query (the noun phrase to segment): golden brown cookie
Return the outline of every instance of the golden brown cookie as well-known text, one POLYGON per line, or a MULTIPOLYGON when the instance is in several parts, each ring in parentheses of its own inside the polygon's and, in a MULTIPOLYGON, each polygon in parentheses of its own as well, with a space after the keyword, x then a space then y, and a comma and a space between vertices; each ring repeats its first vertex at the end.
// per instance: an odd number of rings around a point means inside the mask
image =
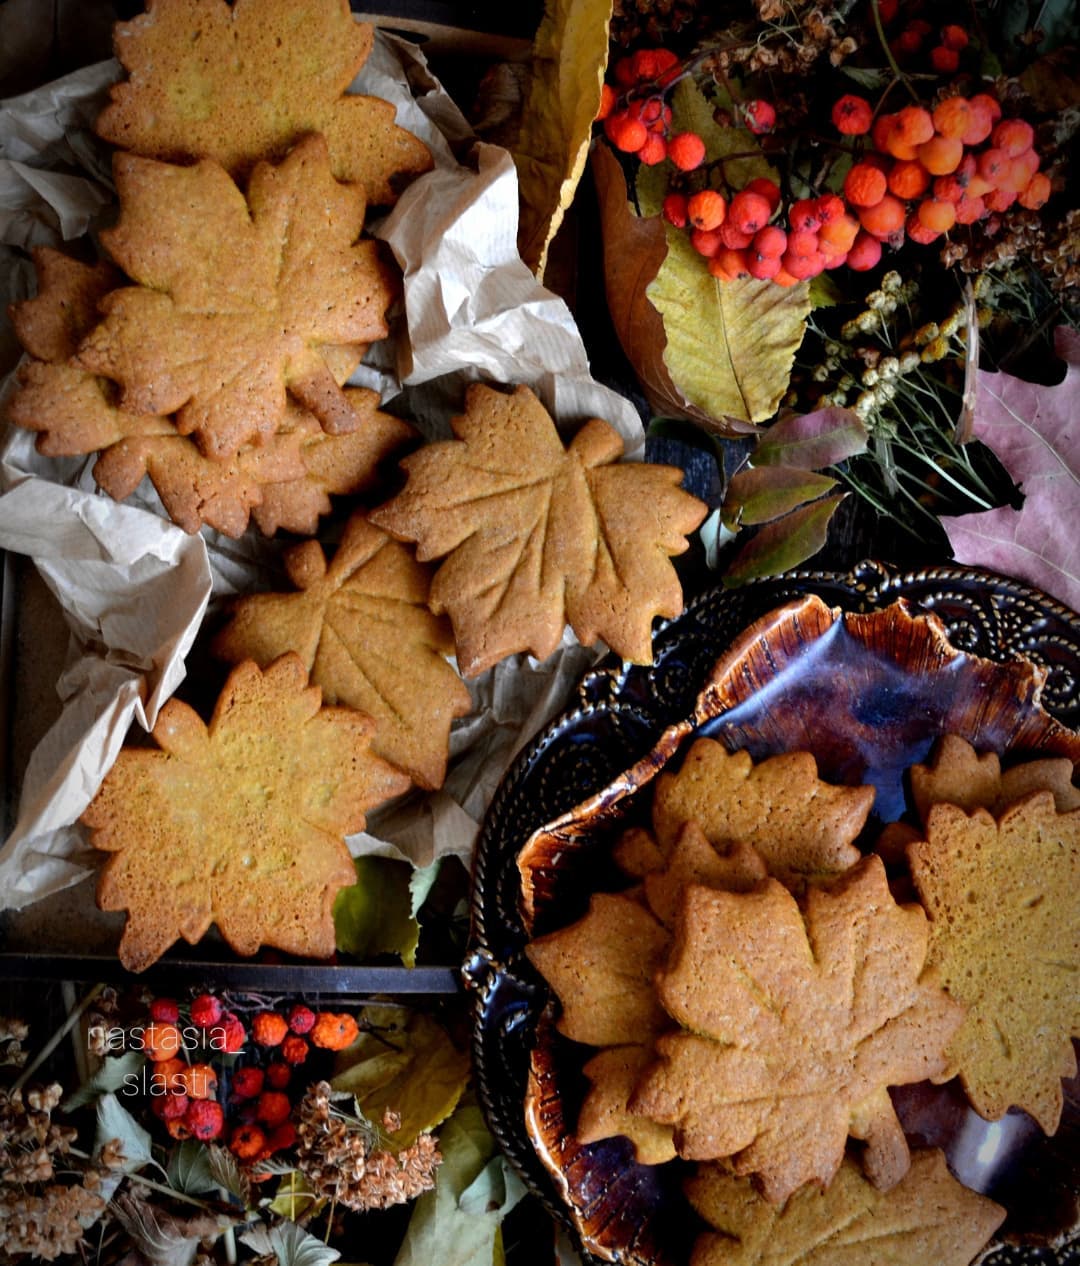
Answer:
POLYGON ((653 806, 653 829, 662 853, 669 853, 684 822, 696 821, 710 842, 722 852, 736 843, 752 845, 762 856, 770 874, 793 888, 811 878, 827 877, 847 869, 862 856, 853 843, 866 822, 874 797, 874 788, 834 786, 818 779, 815 758, 807 752, 779 754, 754 764, 746 751, 730 753, 718 742, 703 737, 692 743, 679 770, 657 778, 653 806))
POLYGON ((967 1018, 948 1049, 972 1105, 982 1116, 996 1120, 1011 1106, 1023 1107, 1049 1133, 1056 1131, 1062 1108, 1062 1078, 1075 1075, 1077 1067, 1071 1036, 1080 1036, 1080 841, 1080 810, 1057 813, 1052 792, 1042 790, 1008 807, 997 820, 983 808, 968 814, 952 804, 935 804, 929 811, 926 840, 909 846, 908 856, 917 891, 931 919, 930 958, 950 994, 968 1007, 967 1018))
POLYGON ((532 941, 526 948, 527 957, 556 994, 563 1008, 556 1027, 567 1037, 596 1047, 643 1043, 667 1023, 653 987, 653 977, 665 958, 670 938, 668 932, 642 904, 626 894, 597 894, 592 897, 588 913, 578 922, 532 941))
POLYGON ((245 177, 259 160, 279 160, 302 136, 318 133, 327 138, 334 177, 359 184, 373 204, 393 202, 398 180, 430 169, 432 162, 427 146, 395 123, 395 106, 377 98, 345 92, 371 52, 374 28, 354 20, 347 0, 185 0, 152 0, 146 13, 114 27, 114 49, 130 78, 112 87, 109 102, 94 124, 101 137, 135 153, 176 163, 211 158, 237 178, 245 177))
POLYGON ((692 884, 728 891, 751 891, 767 878, 768 872, 760 853, 751 845, 736 841, 723 854, 713 846, 697 822, 688 822, 681 828, 662 868, 646 873, 643 882, 645 896, 651 910, 667 928, 673 925, 686 888, 692 884))
POLYGON ((1021 762, 1002 772, 999 756, 993 751, 978 754, 970 743, 956 735, 945 735, 936 746, 932 762, 928 765, 916 764, 911 771, 912 794, 920 818, 925 824, 932 806, 937 803, 953 804, 969 812, 978 807, 998 816, 1007 806, 1034 791, 1047 790, 1053 791, 1057 810, 1064 813, 1080 807, 1080 789, 1072 785, 1073 765, 1067 757, 1044 758, 1021 762))
POLYGON ((449 625, 427 609, 431 570, 418 563, 408 549, 356 514, 350 519, 331 563, 317 541, 308 541, 286 552, 283 563, 297 592, 257 594, 238 599, 230 620, 214 641, 214 652, 233 663, 251 659, 263 666, 287 651, 298 653, 327 702, 345 704, 369 714, 376 723, 371 750, 410 774, 417 783, 429 789, 441 786, 445 775, 451 722, 471 710, 471 694, 445 657, 454 651, 449 625))
POLYGON ((631 1045, 607 1047, 587 1062, 583 1070, 591 1085, 579 1113, 575 1136, 579 1142, 586 1144, 619 1135, 629 1138, 633 1145, 637 1163, 649 1165, 661 1164, 676 1158, 672 1127, 654 1122, 642 1116, 630 1113, 627 1104, 640 1078, 654 1058, 651 1043, 647 1045, 631 1045))
POLYGON ((263 944, 301 955, 327 957, 334 951, 333 901, 339 889, 356 881, 354 867, 343 837, 363 829, 366 810, 407 789, 408 778, 369 752, 372 720, 348 708, 322 708, 319 688, 311 687, 299 656, 285 655, 263 672, 249 662, 231 672, 208 727, 190 707, 173 698, 162 707, 152 735, 160 750, 125 747, 82 818, 94 846, 111 854, 99 877, 98 902, 102 909, 129 912, 119 952, 128 970, 139 971, 151 964, 180 936, 195 944, 214 921, 235 952, 250 956, 263 944))
POLYGON ((899 1183, 884 1193, 866 1181, 856 1164, 846 1159, 827 1189, 805 1185, 780 1206, 767 1202, 750 1184, 715 1165, 701 1165, 685 1186, 690 1202, 712 1229, 697 1238, 689 1266, 968 1266, 1005 1218, 1005 1209, 964 1186, 951 1176, 942 1151, 926 1150, 913 1153, 910 1170, 899 1183))
POLYGON ((675 1127, 675 1143, 682 1157, 704 1160, 727 1158, 734 1173, 755 1176, 768 1200, 782 1202, 807 1181, 827 1185, 842 1162, 848 1135, 865 1140, 864 1167, 873 1184, 885 1188, 899 1181, 908 1166, 907 1146, 886 1089, 936 1076, 947 1067, 944 1052, 964 1013, 924 968, 928 935, 927 918, 918 906, 899 907, 891 898, 881 860, 869 856, 827 887, 809 886, 802 910, 782 883, 771 879, 752 893, 728 893, 692 886, 686 890, 667 967, 658 977, 657 991, 666 1011, 682 1027, 655 1040, 660 1061, 640 1082, 629 1109, 675 1127))
POLYGON ((343 348, 359 348, 387 334, 384 316, 397 284, 375 241, 359 241, 365 208, 362 190, 333 180, 324 139, 313 135, 302 140, 278 166, 258 164, 244 195, 221 166, 207 159, 185 168, 127 155, 117 155, 114 167, 121 207, 119 223, 101 236, 111 256, 137 284, 109 292, 100 304, 105 319, 82 341, 77 361, 88 371, 120 384, 119 407, 130 412, 175 416, 179 433, 195 436, 204 454, 218 459, 234 455, 244 444, 265 441, 285 425, 287 392, 317 415, 325 431, 340 433, 358 424, 337 382, 343 348))
POLYGON ((620 461, 623 441, 607 423, 593 418, 565 448, 551 418, 532 392, 521 385, 509 394, 476 383, 467 390, 464 414, 453 421, 456 440, 428 445, 402 462, 409 479, 403 492, 371 515, 372 521, 401 539, 416 541, 421 560, 444 559, 432 587, 432 609, 451 615, 462 674, 471 678, 511 654, 526 650, 542 660, 556 650, 567 622, 584 645, 602 639, 625 659, 650 663, 652 619, 680 614, 683 604, 681 585, 669 559, 687 549, 687 536, 707 513, 705 505, 679 488, 683 473, 678 468, 620 461))

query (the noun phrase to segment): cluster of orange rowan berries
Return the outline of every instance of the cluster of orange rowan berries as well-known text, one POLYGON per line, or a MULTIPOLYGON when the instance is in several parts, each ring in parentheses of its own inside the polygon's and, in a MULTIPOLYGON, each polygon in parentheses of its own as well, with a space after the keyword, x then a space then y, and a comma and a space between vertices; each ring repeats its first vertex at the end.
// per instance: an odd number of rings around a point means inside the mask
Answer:
POLYGON ((354 1041, 359 1031, 356 1020, 348 1014, 313 1010, 300 1002, 283 1011, 266 1008, 250 1016, 250 1031, 213 993, 196 996, 189 1008, 190 1025, 181 1023, 181 1008, 173 998, 156 998, 150 1005, 150 1023, 140 1030, 141 1046, 149 1062, 150 1075, 146 1083, 152 1111, 163 1123, 171 1137, 180 1140, 192 1137, 208 1143, 225 1135, 230 1149, 242 1162, 255 1163, 295 1144, 297 1130, 290 1119, 294 1106, 288 1092, 294 1073, 308 1058, 312 1047, 330 1051, 340 1050, 354 1041), (229 1068, 233 1061, 220 1061, 222 1055, 239 1056, 239 1065, 229 1068))
POLYGON ((710 273, 722 281, 747 276, 789 285, 843 265, 860 272, 876 266, 885 245, 896 248, 906 240, 928 245, 957 225, 968 225, 1014 205, 1037 210, 1049 198, 1051 186, 1033 146, 1034 130, 1024 119, 1003 119, 999 102, 984 92, 968 98, 958 95, 944 99, 931 110, 915 104, 875 119, 871 103, 857 95, 842 96, 832 108, 832 120, 841 135, 870 138, 871 145, 848 170, 842 193, 798 200, 787 207, 786 225, 771 222, 781 202, 780 190, 773 181, 759 177, 729 199, 711 188, 692 194, 670 193, 663 202, 664 218, 677 227, 689 227, 692 246, 707 259, 710 273))

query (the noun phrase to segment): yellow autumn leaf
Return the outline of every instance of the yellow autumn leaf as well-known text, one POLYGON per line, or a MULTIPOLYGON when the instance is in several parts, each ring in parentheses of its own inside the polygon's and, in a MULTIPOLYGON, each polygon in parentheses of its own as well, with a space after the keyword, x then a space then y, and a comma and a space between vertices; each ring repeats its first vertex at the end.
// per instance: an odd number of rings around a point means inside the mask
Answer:
POLYGON ((607 59, 612 0, 549 0, 534 42, 530 81, 526 91, 521 130, 513 156, 518 169, 521 207, 518 240, 520 254, 538 276, 543 275, 548 247, 572 201, 586 162, 593 123, 599 108, 607 59))
POLYGON ((773 416, 789 382, 795 354, 802 340, 810 308, 809 287, 805 282, 786 288, 767 281, 747 279, 723 283, 712 277, 684 232, 667 225, 668 253, 646 295, 662 316, 667 339, 663 360, 675 385, 688 401, 714 418, 729 417, 756 424, 773 416))

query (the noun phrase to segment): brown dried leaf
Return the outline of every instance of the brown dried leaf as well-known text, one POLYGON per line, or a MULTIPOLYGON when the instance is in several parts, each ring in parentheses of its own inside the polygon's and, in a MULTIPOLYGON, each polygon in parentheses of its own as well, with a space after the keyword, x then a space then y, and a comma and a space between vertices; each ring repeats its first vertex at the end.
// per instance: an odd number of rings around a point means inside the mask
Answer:
POLYGON ((84 814, 93 845, 112 854, 99 878, 98 901, 103 910, 126 909, 129 916, 118 953, 128 970, 143 970, 180 936, 195 944, 214 921, 236 952, 251 955, 263 943, 302 955, 325 957, 334 952, 333 900, 339 890, 354 881, 354 867, 342 837, 363 829, 365 810, 407 789, 409 779, 369 752, 372 721, 362 714, 343 708, 320 708, 320 690, 309 686, 300 657, 286 654, 263 673, 251 662, 231 672, 208 727, 190 707, 173 698, 163 706, 152 735, 161 750, 125 748, 84 814))
POLYGON ((424 788, 440 787, 445 775, 451 720, 471 710, 470 693, 445 657, 454 652, 450 626, 427 609, 431 570, 417 563, 411 551, 368 523, 362 515, 353 515, 330 564, 317 541, 305 542, 285 554, 286 569, 299 592, 288 594, 255 594, 238 600, 229 623, 215 639, 214 652, 234 663, 251 658, 263 667, 290 650, 298 653, 327 703, 348 705, 368 714, 377 722, 371 750, 407 772, 424 788))
POLYGON ((392 104, 370 96, 346 94, 346 89, 371 52, 374 27, 354 21, 347 0, 307 0, 301 8, 292 0, 206 0, 155 0, 148 12, 115 27, 114 47, 130 78, 111 89, 111 100, 95 123, 99 136, 136 153, 173 162, 210 157, 238 178, 246 176, 258 161, 282 159, 290 146, 305 135, 319 133, 327 138, 334 177, 361 184, 372 203, 394 201, 393 177, 426 171, 432 164, 426 145, 395 124, 392 104))

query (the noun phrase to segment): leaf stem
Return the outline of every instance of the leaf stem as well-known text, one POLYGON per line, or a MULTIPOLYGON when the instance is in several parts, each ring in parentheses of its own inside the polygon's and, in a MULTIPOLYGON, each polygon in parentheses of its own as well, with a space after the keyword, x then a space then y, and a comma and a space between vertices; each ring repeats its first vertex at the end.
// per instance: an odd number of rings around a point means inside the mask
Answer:
POLYGON ((45 1062, 78 1022, 84 1013, 100 995, 104 991, 105 985, 99 983, 70 1011, 66 1020, 41 1049, 36 1057, 22 1072, 10 1088, 9 1094, 21 1090, 33 1075, 45 1062))

